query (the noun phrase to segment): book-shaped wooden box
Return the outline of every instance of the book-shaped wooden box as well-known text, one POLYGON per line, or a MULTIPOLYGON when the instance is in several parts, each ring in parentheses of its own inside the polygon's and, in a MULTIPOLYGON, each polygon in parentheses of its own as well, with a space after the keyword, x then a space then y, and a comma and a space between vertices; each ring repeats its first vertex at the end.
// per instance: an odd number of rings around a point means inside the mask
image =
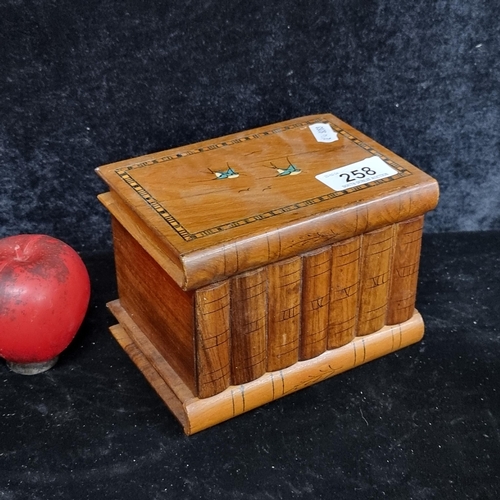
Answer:
POLYGON ((183 426, 186 434, 194 433, 256 407, 420 340, 424 330, 423 321, 414 307, 424 214, 438 203, 437 181, 332 115, 318 114, 101 167, 96 170, 110 189, 98 197, 111 213, 119 298, 108 305, 119 323, 110 330, 183 426))

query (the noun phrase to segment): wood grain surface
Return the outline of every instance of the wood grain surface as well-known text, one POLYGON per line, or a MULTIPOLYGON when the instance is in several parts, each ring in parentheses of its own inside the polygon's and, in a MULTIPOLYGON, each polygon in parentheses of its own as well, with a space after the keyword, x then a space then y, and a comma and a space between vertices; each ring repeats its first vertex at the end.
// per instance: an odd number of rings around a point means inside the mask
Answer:
POLYGON ((130 357, 182 425, 186 434, 191 435, 267 403, 302 389, 417 342, 422 338, 424 331, 423 320, 416 310, 410 320, 398 325, 385 327, 374 334, 358 338, 341 348, 330 350, 312 359, 298 362, 287 368, 266 374, 251 382, 239 385, 232 385, 217 395, 202 399, 195 396, 121 307, 118 300, 107 304, 121 323, 111 328, 111 333, 130 357))
POLYGON ((222 279, 381 228, 422 215, 435 207, 438 197, 438 187, 435 180, 406 161, 332 115, 326 114, 309 116, 179 148, 98 167, 97 172, 110 188, 114 201, 106 205, 117 219, 129 218, 130 213, 134 214, 134 225, 142 224, 141 232, 148 237, 149 246, 159 250, 161 265, 183 289, 196 289, 222 279), (394 175, 337 191, 319 181, 316 176, 374 156, 380 158, 395 171, 394 175), (329 125, 339 138, 332 143, 320 143, 314 137, 308 126, 317 122, 329 125))
POLYGON ((272 400, 415 342, 423 335, 423 322, 415 307, 423 216, 438 203, 437 181, 331 115, 314 115, 101 167, 97 171, 111 189, 99 198, 111 214, 119 298, 109 306, 119 323, 111 331, 190 434, 272 400), (319 142, 308 126, 319 123, 330 129, 330 142, 319 142), (372 167, 358 167, 360 161, 374 159, 387 170, 381 174, 372 167), (336 177, 336 182, 324 182, 325 175, 336 177))

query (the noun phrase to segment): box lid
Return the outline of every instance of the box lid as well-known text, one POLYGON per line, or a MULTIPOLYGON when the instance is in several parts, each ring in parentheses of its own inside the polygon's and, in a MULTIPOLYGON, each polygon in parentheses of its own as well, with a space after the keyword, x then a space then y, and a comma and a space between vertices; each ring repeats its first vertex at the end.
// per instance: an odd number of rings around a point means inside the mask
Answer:
POLYGON ((438 199, 438 186, 434 179, 332 115, 324 114, 304 117, 260 128, 99 167, 96 171, 109 186, 110 192, 99 197, 110 211, 173 278, 185 290, 193 289, 260 266, 312 250, 377 228, 421 215, 435 207, 438 199))

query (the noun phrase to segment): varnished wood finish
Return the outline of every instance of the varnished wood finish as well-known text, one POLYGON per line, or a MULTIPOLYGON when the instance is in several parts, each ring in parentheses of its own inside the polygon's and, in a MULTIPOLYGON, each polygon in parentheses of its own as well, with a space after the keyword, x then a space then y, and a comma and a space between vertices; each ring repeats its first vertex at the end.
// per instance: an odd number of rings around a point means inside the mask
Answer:
POLYGON ((98 174, 109 184, 110 191, 98 197, 112 215, 119 298, 108 305, 119 322, 112 333, 190 434, 419 340, 423 333, 423 320, 414 310, 424 214, 436 206, 438 194, 437 182, 421 171, 331 115, 315 115, 98 168, 98 174), (337 191, 318 180, 316 176, 377 155, 393 169, 394 174, 337 191), (330 125, 338 134, 338 141, 318 143, 307 125, 319 122, 330 125))
POLYGON ((267 344, 267 268, 262 268, 258 270, 248 272, 231 278, 231 326, 232 378, 232 384, 241 384, 255 379, 266 373, 267 344))
POLYGON ((230 289, 228 281, 223 281, 199 290, 195 293, 196 329, 197 376, 198 384, 198 394, 201 398, 211 396, 227 388, 230 383, 230 289))
POLYGON ((422 236, 424 220, 422 216, 415 219, 399 223, 396 228, 396 244, 394 252, 394 257, 391 286, 386 324, 396 324, 405 321, 411 317, 415 305, 422 236))
POLYGON ((162 259, 169 260, 169 273, 183 289, 193 289, 275 262, 421 215, 434 208, 437 202, 438 190, 436 181, 401 158, 332 115, 326 114, 305 117, 220 138, 99 167, 96 171, 110 187, 115 201, 108 208, 118 218, 117 212, 128 209, 141 219, 153 239, 151 246, 161 249, 162 259), (314 176, 373 156, 379 156, 397 170, 397 176, 336 192, 317 180, 314 176), (317 122, 329 123, 338 133, 338 140, 331 143, 317 143, 307 125, 317 122), (302 173, 294 176, 279 176, 275 167, 286 167, 290 162, 298 166, 302 173), (228 170, 228 165, 237 171, 239 177, 220 179, 214 174, 228 170))
POLYGON ((290 366, 298 361, 299 347, 299 338, 301 322, 301 280, 302 262, 300 256, 275 264, 268 266, 269 291, 268 296, 268 346, 267 371, 274 371, 290 366))
POLYGON ((113 230, 116 268, 119 297, 123 306, 134 319, 135 323, 141 328, 163 356, 192 390, 196 390, 195 365, 193 354, 195 352, 194 341, 193 293, 183 291, 159 266, 141 246, 117 221, 113 218, 113 230))
POLYGON ((303 260, 302 287, 302 310, 299 359, 303 360, 315 357, 323 353, 327 348, 327 342, 329 326, 329 311, 331 280, 331 269, 332 251, 330 246, 304 255, 303 260))
POLYGON ((393 249, 393 240, 394 226, 389 226, 382 229, 362 235, 362 263, 360 273, 360 282, 357 335, 365 335, 376 331, 384 326, 387 309, 388 294, 391 266, 391 260, 393 249))
POLYGON ((359 276, 361 249, 361 237, 356 237, 332 246, 331 292, 330 296, 328 345, 329 349, 339 347, 353 340, 356 333, 359 291, 359 276))
POLYGON ((298 362, 284 369, 266 374, 246 384, 229 387, 224 391, 212 397, 201 399, 197 397, 187 388, 146 337, 121 307, 118 300, 109 305, 116 317, 120 319, 120 324, 111 328, 112 334, 129 355, 159 395, 182 424, 187 435, 198 432, 262 405, 297 391, 417 342, 422 338, 424 331, 423 320, 416 310, 410 320, 396 326, 387 326, 372 335, 360 337, 340 348, 330 350, 312 359, 298 362))

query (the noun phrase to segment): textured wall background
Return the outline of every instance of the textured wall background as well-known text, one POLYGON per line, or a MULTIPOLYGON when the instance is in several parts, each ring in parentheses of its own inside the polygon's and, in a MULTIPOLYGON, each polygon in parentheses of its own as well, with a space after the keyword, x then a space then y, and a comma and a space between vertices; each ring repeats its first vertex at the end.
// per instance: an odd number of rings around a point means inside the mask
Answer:
POLYGON ((22 232, 46 233, 61 238, 80 251, 111 248, 108 215, 94 197, 106 189, 93 170, 103 164, 311 113, 332 112, 440 180, 442 196, 438 209, 427 218, 427 232, 500 229, 500 3, 482 0, 419 0, 405 3, 398 0, 309 2, 305 1, 264 2, 232 1, 88 1, 4 0, 0 6, 0 190, 0 237, 22 232))

